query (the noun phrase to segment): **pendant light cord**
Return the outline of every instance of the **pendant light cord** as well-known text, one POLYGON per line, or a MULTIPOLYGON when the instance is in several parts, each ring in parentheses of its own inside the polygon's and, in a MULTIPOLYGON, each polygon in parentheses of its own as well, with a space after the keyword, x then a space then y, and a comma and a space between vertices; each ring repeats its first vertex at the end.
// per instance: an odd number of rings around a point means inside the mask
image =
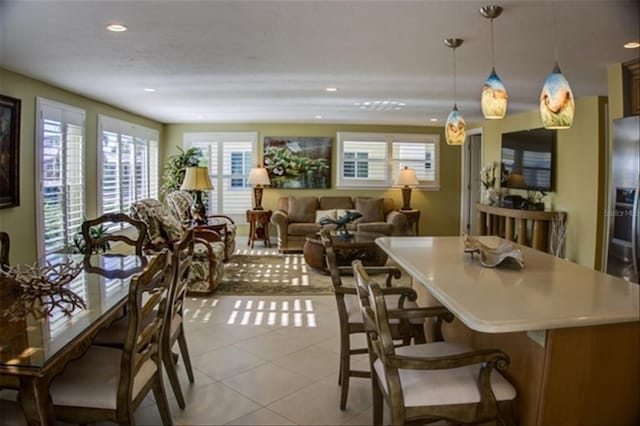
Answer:
POLYGON ((490 21, 491 31, 491 35, 492 63, 492 67, 495 72, 495 54, 494 37, 493 18, 491 18, 490 21))
POLYGON ((457 103, 456 99, 457 101, 456 90, 457 92, 456 83, 456 57, 455 52, 456 48, 455 47, 451 50, 453 50, 453 78, 454 98, 454 105, 455 107, 457 103))
POLYGON ((554 59, 556 66, 558 63, 558 46, 557 27, 556 23, 555 8, 553 0, 551 3, 552 9, 553 32, 554 36, 554 59))

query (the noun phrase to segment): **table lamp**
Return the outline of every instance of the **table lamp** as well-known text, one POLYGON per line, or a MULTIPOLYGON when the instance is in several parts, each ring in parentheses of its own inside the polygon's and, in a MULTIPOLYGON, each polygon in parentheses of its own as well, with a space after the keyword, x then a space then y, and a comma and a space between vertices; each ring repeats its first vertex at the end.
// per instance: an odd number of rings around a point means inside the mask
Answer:
POLYGON ((258 166, 258 167, 252 169, 248 178, 247 183, 254 186, 254 210, 263 210, 261 204, 263 192, 263 187, 270 185, 270 180, 266 169, 258 166))
POLYGON ((201 198, 201 192, 205 190, 210 190, 214 189, 209 177, 207 167, 187 167, 186 170, 184 179, 180 189, 182 190, 195 191, 196 197, 192 209, 192 218, 197 224, 202 225, 207 223, 207 212, 201 198))
POLYGON ((415 171, 406 166, 402 169, 401 169, 397 180, 396 185, 402 186, 402 190, 403 204, 401 210, 411 210, 410 202, 412 187, 419 184, 415 171))

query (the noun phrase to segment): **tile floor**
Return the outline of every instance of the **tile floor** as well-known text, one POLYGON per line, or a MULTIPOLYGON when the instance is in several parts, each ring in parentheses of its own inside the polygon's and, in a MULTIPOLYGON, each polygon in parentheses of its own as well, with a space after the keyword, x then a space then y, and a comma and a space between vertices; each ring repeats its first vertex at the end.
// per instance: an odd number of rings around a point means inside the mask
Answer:
MULTIPOLYGON (((214 296, 207 298, 187 298, 185 314, 185 327, 195 378, 194 384, 189 383, 180 361, 179 373, 186 402, 185 410, 179 409, 167 380, 165 384, 174 422, 178 425, 363 425, 372 424, 371 390, 369 379, 351 378, 347 410, 339 410, 338 368, 339 364, 339 330, 334 296, 214 296)), ((151 394, 135 412, 136 422, 141 425, 153 425, 162 424, 155 402, 151 394)), ((238 240, 238 252, 262 254, 276 251, 263 248, 259 242, 253 250, 246 249, 246 240, 238 240)), ((367 356, 361 356, 353 362, 358 369, 368 369, 367 356)), ((353 340, 353 345, 366 345, 363 338, 353 340)))
MULTIPOLYGON (((195 374, 195 383, 189 384, 183 371, 179 371, 188 406, 183 410, 178 409, 170 389, 167 389, 174 422, 178 424, 291 425, 352 425, 371 424, 371 392, 368 380, 355 378, 351 380, 348 408, 342 412, 339 408, 339 388, 337 380, 339 341, 334 296, 214 296, 205 299, 199 298, 188 299, 185 315, 186 332, 195 374)), ((136 421, 140 424, 158 424, 160 420, 153 398, 149 397, 136 412, 136 421)), ((366 357, 356 360, 359 368, 366 368, 366 357)))

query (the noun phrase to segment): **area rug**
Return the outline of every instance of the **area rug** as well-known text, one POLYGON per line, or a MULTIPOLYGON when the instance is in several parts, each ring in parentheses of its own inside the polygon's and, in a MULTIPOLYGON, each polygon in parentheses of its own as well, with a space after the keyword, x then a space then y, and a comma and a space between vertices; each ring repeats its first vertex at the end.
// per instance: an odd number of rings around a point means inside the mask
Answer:
MULTIPOLYGON (((274 295, 287 295, 291 294, 308 295, 329 295, 334 294, 330 276, 308 266, 305 262, 302 254, 247 255, 241 254, 235 254, 225 265, 225 270, 222 282, 216 289, 216 294, 229 295, 257 295, 261 294, 274 295)), ((394 280, 394 285, 411 286, 410 276, 403 270, 402 277, 398 280, 394 280)), ((354 286, 353 277, 343 275, 342 279, 343 285, 354 286)), ((387 265, 398 267, 390 259, 387 265)))
POLYGON ((249 295, 264 294, 277 295, 281 294, 322 295, 333 294, 333 288, 330 277, 308 266, 305 262, 302 254, 262 255, 252 255, 234 254, 225 265, 225 272, 221 283, 216 290, 216 294, 244 294, 249 295))

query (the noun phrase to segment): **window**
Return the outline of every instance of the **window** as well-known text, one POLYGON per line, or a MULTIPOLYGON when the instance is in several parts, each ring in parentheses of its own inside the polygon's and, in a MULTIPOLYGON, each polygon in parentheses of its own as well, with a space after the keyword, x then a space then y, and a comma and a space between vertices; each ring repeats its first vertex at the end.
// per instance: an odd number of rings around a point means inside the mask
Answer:
POLYGON ((202 150, 204 160, 202 166, 206 165, 214 188, 208 195, 208 208, 210 214, 224 214, 238 220, 244 218, 246 210, 252 208, 252 192, 251 187, 247 182, 251 169, 258 163, 257 144, 257 132, 241 132, 219 133, 184 133, 184 145, 185 149, 195 146, 202 150))
POLYGON ((158 198, 158 131, 102 115, 99 115, 99 151, 98 156, 100 167, 99 190, 99 210, 101 214, 122 212, 128 214, 130 206, 135 202, 147 198, 158 198))
POLYGON ((349 133, 339 132, 338 137, 338 147, 337 188, 388 188, 394 185, 401 168, 407 166, 415 170, 420 183, 419 187, 427 189, 439 189, 438 151, 439 147, 439 135, 362 133, 349 133))
POLYGON ((37 166, 36 177, 38 185, 36 211, 37 222, 38 256, 43 256, 54 252, 65 251, 73 247, 73 237, 80 229, 85 214, 84 183, 85 178, 84 157, 85 111, 74 107, 37 97, 36 162, 37 166))

